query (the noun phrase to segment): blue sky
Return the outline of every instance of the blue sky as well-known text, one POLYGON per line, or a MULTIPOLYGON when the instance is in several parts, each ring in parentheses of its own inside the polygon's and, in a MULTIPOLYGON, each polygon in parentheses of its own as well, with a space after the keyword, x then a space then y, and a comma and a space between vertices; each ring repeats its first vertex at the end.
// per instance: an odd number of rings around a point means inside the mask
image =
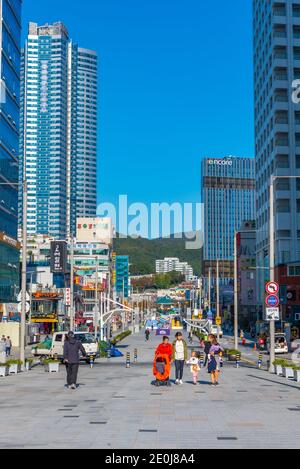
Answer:
POLYGON ((200 163, 203 156, 220 156, 227 155, 254 156, 253 120, 251 0, 217 0, 206 2, 202 0, 87 0, 25 0, 23 4, 23 37, 27 31, 27 22, 32 21, 40 23, 58 21, 63 21, 68 28, 71 37, 82 46, 97 50, 100 58, 99 169, 99 202, 116 202, 119 194, 128 194, 129 202, 200 202, 200 163))

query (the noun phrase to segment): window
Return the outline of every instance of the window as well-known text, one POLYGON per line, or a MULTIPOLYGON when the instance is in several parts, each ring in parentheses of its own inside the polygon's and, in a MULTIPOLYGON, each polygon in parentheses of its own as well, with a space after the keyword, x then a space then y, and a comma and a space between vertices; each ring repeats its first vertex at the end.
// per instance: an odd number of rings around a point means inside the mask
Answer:
POLYGON ((276 206, 276 211, 279 213, 289 213, 290 211, 290 200, 288 199, 277 199, 276 206))
POLYGON ((281 179, 279 178, 276 182, 276 190, 285 190, 289 191, 290 189, 290 180, 288 179, 281 179))
POLYGON ((290 238, 291 236, 291 231, 289 230, 278 230, 277 233, 277 238, 290 238))
POLYGON ((288 269, 288 276, 300 276, 300 265, 296 266, 289 266, 288 269))
POLYGON ((278 169, 282 169, 289 168, 289 156, 287 155, 277 155, 276 158, 276 166, 278 169))

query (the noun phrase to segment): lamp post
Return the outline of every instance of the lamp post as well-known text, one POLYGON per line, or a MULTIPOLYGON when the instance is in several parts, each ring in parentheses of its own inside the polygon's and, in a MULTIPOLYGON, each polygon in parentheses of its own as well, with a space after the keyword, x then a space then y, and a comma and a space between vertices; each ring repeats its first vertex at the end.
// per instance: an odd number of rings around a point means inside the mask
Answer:
POLYGON ((237 351, 238 349, 238 263, 237 242, 237 231, 235 231, 234 236, 234 346, 237 351))

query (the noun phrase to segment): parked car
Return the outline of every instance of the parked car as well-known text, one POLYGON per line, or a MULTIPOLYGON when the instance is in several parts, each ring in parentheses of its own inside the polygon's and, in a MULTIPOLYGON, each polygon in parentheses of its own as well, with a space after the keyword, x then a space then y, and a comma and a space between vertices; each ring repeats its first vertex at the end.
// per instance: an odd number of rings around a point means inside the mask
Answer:
MULTIPOLYGON (((286 336, 284 333, 276 333, 275 336, 275 354, 288 354, 289 351, 286 336)), ((268 350, 270 353, 270 339, 269 338, 267 343, 268 345, 268 350)))
MULTIPOLYGON (((54 334, 52 340, 48 341, 44 349, 42 343, 32 349, 32 355, 36 357, 40 357, 51 358, 55 356, 62 360, 63 356, 64 343, 68 332, 58 332, 54 334)), ((80 358, 90 364, 90 360, 99 357, 99 350, 97 341, 94 336, 90 333, 86 332, 75 332, 75 338, 80 341, 85 349, 87 356, 80 358)))

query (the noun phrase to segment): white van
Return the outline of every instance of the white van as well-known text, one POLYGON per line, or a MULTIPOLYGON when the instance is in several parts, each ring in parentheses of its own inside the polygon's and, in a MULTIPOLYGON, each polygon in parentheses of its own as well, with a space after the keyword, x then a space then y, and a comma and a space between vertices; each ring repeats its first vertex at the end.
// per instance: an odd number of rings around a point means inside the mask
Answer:
MULTIPOLYGON (((56 356, 60 359, 64 358, 63 357, 63 353, 64 345, 68 332, 56 332, 53 336, 51 348, 50 349, 46 349, 34 347, 32 351, 33 356, 38 357, 52 357, 56 356)), ((89 363, 91 358, 95 359, 95 358, 99 357, 99 351, 98 344, 96 340, 92 334, 88 332, 75 332, 75 338, 81 342, 86 352, 87 356, 80 358, 88 363, 89 363)))

